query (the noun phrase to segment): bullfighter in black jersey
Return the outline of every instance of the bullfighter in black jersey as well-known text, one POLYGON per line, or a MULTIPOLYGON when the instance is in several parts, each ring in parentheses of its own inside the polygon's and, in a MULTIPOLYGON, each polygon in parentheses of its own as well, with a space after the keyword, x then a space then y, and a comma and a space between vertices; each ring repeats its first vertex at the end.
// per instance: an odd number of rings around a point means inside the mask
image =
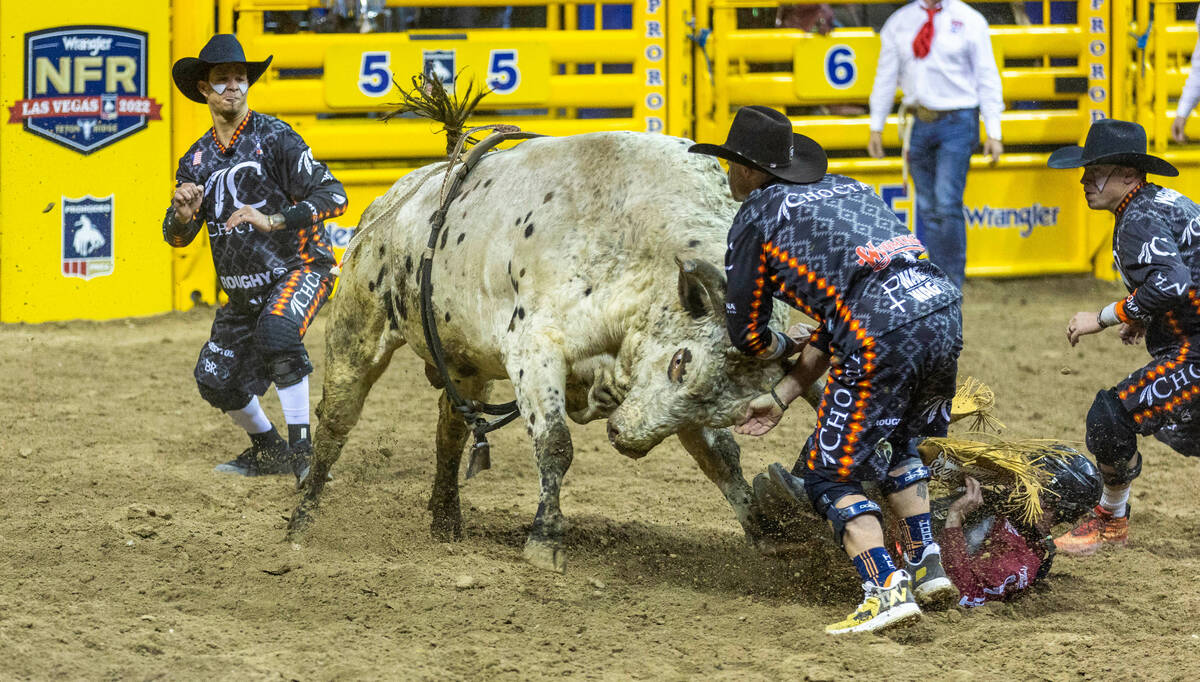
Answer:
POLYGON ((1091 555, 1105 545, 1120 546, 1127 544, 1130 488, 1142 465, 1136 437, 1151 435, 1183 455, 1200 457, 1200 360, 1191 345, 1200 344, 1200 206, 1179 192, 1146 182, 1147 173, 1176 177, 1178 171, 1167 161, 1147 154, 1146 131, 1135 123, 1104 118, 1091 126, 1083 147, 1071 146, 1054 151, 1047 164, 1053 168, 1085 168, 1080 182, 1090 209, 1111 211, 1116 217, 1112 245, 1115 264, 1130 294, 1096 311, 1079 312, 1070 319, 1066 332, 1072 347, 1083 337, 1117 325, 1120 339, 1128 345, 1144 339, 1152 360, 1113 387, 1098 393, 1086 417, 1086 445, 1099 464, 1104 484, 1102 498, 1089 519, 1055 540, 1059 551, 1079 556, 1091 555))
POLYGON ((729 183, 734 198, 743 202, 728 236, 726 310, 728 330, 737 349, 766 360, 801 354, 792 371, 770 392, 754 400, 738 433, 761 436, 775 426, 790 403, 829 370, 818 412, 818 421, 791 473, 804 478, 804 487, 816 511, 826 518, 863 579, 864 601, 848 618, 825 628, 831 634, 878 630, 918 618, 922 606, 949 606, 958 594, 942 568, 939 548, 931 536, 927 483, 931 474, 918 457, 916 446, 923 437, 946 435, 961 345, 960 292, 934 264, 918 257, 926 251, 870 186, 847 177, 827 174, 826 154, 812 139, 793 133, 790 119, 774 110, 755 106, 737 112, 725 145, 696 144, 691 150, 729 160, 729 183), (907 571, 896 568, 884 545, 881 506, 865 496, 862 483, 876 482, 902 523, 907 571), (808 338, 795 338, 768 327, 774 299, 780 299, 814 319, 819 326, 808 338))
POLYGON ((182 58, 173 66, 173 79, 187 98, 208 106, 214 126, 184 153, 177 170, 177 187, 163 224, 163 238, 173 247, 186 247, 206 224, 218 281, 230 300, 216 314, 210 337, 201 350, 194 374, 202 397, 245 428, 253 445, 240 455, 215 469, 248 476, 294 473, 300 481, 306 474, 310 457, 308 376, 313 369, 301 339, 334 285, 334 258, 325 238, 324 220, 344 213, 347 205, 344 189, 292 128, 276 118, 250 111, 246 92, 266 70, 272 58, 250 63, 234 35, 215 35, 195 58, 182 58), (274 382, 290 434, 284 442, 263 411, 257 398, 274 382))

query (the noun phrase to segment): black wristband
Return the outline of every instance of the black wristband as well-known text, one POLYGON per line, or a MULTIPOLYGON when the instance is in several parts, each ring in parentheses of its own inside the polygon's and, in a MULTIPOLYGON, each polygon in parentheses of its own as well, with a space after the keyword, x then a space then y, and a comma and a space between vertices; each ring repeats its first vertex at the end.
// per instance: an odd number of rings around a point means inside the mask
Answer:
POLYGON ((284 216, 284 226, 288 229, 297 230, 314 224, 314 217, 311 209, 308 204, 304 202, 285 208, 279 212, 284 216))
POLYGON ((770 394, 782 411, 786 411, 788 409, 788 405, 784 403, 781 399, 777 394, 773 386, 770 391, 770 394))

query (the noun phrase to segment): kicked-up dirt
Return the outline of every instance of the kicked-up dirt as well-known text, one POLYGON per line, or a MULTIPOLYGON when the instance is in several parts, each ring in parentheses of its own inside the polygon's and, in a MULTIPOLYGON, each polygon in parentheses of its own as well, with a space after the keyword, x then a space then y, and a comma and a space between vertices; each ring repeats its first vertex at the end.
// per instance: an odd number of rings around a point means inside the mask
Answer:
MULTIPOLYGON (((315 523, 298 545, 284 542, 286 521, 298 499, 291 478, 238 478, 211 470, 249 445, 243 433, 197 395, 191 370, 211 322, 211 309, 146 319, 0 326, 0 481, 0 679, 710 679, 1197 680, 1200 672, 1200 461, 1179 456, 1152 439, 1142 440, 1145 470, 1134 486, 1129 547, 1081 560, 1060 557, 1047 584, 1013 603, 927 615, 918 625, 884 635, 826 636, 822 627, 846 615, 862 597, 852 565, 822 538, 789 558, 761 557, 747 544, 725 500, 673 439, 640 461, 627 460, 608 447, 602 423, 573 428, 576 454, 563 491, 569 556, 566 575, 546 573, 521 562, 521 547, 538 499, 531 444, 520 426, 493 435, 493 468, 463 485, 464 539, 451 545, 431 541, 426 503, 434 473, 435 398, 416 356, 402 349, 374 390, 334 472, 315 523)), ((1008 437, 1050 437, 1082 442, 1084 416, 1095 394, 1148 360, 1143 347, 1123 347, 1112 330, 1069 348, 1064 335, 1068 317, 1124 295, 1118 285, 1082 278, 968 282, 960 376, 978 376, 994 388, 1008 437)), ((797 404, 780 427, 762 439, 740 438, 747 479, 775 460, 791 464, 815 420, 812 410, 797 404)), ((314 362, 313 405, 320 399, 324 322, 319 318, 307 340, 314 362)), ((277 425, 282 423, 273 391, 265 401, 277 425)))

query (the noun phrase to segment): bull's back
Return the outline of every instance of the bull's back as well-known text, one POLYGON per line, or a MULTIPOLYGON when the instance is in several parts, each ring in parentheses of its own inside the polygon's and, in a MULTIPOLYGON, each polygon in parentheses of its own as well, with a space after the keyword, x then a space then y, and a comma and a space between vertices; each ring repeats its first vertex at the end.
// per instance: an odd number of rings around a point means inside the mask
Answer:
MULTIPOLYGON (((458 195, 448 206, 444 224, 433 251, 432 298, 442 339, 474 367, 502 376, 506 344, 518 343, 522 332, 553 325, 577 337, 611 333, 612 317, 621 315, 631 279, 674 277, 676 252, 690 252, 720 263, 725 234, 736 208, 728 193, 725 177, 715 159, 685 153, 689 140, 642 133, 597 133, 559 138, 537 138, 485 156, 463 181, 458 195)), ((363 284, 367 293, 398 273, 395 289, 406 314, 398 321, 407 340, 426 358, 419 317, 418 267, 430 234, 430 218, 439 206, 445 168, 444 162, 412 171, 369 207, 359 228, 363 235, 345 275, 363 284)))

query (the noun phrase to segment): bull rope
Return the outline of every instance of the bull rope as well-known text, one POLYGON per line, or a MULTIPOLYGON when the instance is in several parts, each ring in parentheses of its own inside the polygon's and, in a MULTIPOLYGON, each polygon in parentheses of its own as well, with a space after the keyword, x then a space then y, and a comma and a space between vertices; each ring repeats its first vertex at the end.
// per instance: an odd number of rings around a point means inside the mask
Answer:
MULTIPOLYGON (((479 471, 490 469, 490 448, 486 434, 502 427, 516 419, 520 414, 515 400, 501 405, 466 399, 457 391, 446 364, 432 303, 432 276, 433 260, 437 241, 442 231, 449 205, 458 197, 461 186, 469 173, 487 152, 504 141, 529 139, 543 136, 536 133, 521 131, 512 125, 494 124, 471 129, 460 136, 446 169, 440 193, 440 205, 430 218, 430 235, 419 266, 421 321, 426 344, 437 370, 443 381, 446 394, 454 409, 464 419, 474 436, 465 478, 470 479, 479 471), (484 130, 493 130, 490 135, 476 145, 463 157, 463 147, 472 134, 484 130), (500 418, 489 421, 486 414, 500 418)), ((398 302, 392 297, 393 315, 398 313, 398 302)))

